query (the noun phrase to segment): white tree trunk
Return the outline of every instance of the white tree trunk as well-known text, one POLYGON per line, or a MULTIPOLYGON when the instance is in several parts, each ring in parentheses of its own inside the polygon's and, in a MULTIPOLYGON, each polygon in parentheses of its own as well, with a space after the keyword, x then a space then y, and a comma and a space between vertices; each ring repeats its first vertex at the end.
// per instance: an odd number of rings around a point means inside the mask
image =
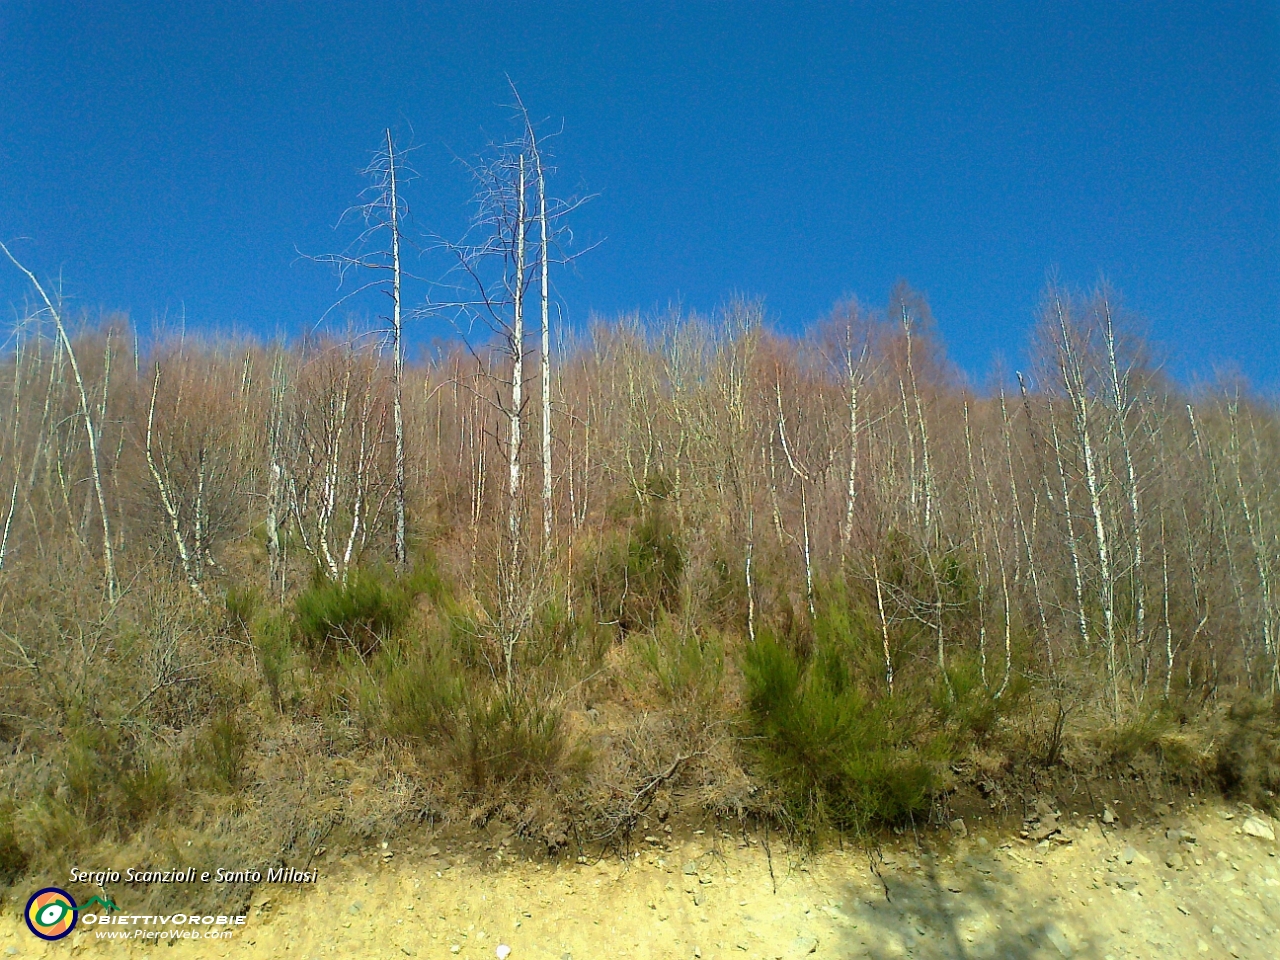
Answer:
POLYGON ((18 261, 1 241, 0 248, 19 270, 25 274, 41 297, 54 320, 57 333, 67 354, 79 395, 80 409, 85 431, 90 458, 91 474, 100 514, 103 533, 103 559, 108 601, 114 604, 118 596, 118 589, 110 524, 103 484, 99 457, 97 431, 94 425, 86 388, 66 329, 59 312, 33 273, 18 261))
POLYGON ((396 167, 396 155, 390 129, 387 129, 387 148, 390 196, 389 215, 392 248, 393 352, 393 414, 395 473, 395 506, 394 556, 396 564, 402 569, 406 561, 406 505, 405 458, 402 401, 404 356, 401 299, 401 270, 396 167))

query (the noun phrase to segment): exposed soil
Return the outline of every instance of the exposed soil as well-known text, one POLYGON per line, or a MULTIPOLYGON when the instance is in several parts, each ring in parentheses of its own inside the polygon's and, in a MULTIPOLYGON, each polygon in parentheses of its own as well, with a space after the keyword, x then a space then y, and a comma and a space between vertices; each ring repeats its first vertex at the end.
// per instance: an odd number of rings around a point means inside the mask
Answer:
POLYGON ((305 889, 259 887, 246 925, 229 941, 178 941, 169 947, 103 941, 83 922, 65 941, 48 945, 29 935, 11 902, 0 920, 0 952, 7 956, 118 955, 160 949, 168 956, 327 958, 457 957, 462 960, 494 959, 505 944, 512 960, 592 960, 603 957, 771 960, 775 958, 1168 958, 1276 958, 1280 946, 1280 844, 1245 832, 1249 818, 1279 833, 1280 824, 1250 810, 1194 800, 1131 825, 1122 803, 1099 816, 1078 815, 1042 800, 1022 824, 967 823, 944 835, 904 833, 874 852, 846 847, 811 855, 763 837, 659 830, 625 858, 556 864, 530 858, 516 839, 498 834, 437 835, 397 849, 396 843, 324 862, 319 882, 305 889))

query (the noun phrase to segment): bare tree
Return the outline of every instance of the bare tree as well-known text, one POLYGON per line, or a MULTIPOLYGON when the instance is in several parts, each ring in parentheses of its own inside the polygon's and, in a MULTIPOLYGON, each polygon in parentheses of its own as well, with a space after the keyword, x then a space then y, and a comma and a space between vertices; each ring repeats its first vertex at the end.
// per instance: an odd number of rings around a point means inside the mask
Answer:
POLYGON ((331 580, 342 581, 359 560, 374 533, 379 531, 387 498, 395 486, 386 482, 387 468, 380 453, 386 436, 386 399, 378 392, 379 375, 376 359, 348 343, 328 345, 318 353, 300 379, 289 433, 293 446, 285 475, 290 497, 290 508, 303 547, 331 580))
POLYGON ((69 361, 79 396, 80 410, 90 457, 91 474, 102 526, 103 560, 108 600, 113 603, 119 594, 109 516, 107 508, 98 448, 98 431, 91 414, 87 390, 61 312, 32 272, 19 262, 4 243, 0 241, 0 250, 28 279, 45 305, 45 309, 54 322, 57 334, 69 361))
POLYGON ((362 173, 371 182, 364 192, 364 202, 345 211, 341 220, 357 219, 363 228, 344 253, 314 257, 317 261, 334 265, 342 278, 351 269, 370 269, 390 275, 361 285, 342 297, 335 306, 372 287, 382 287, 391 300, 390 333, 392 356, 392 410, 394 445, 394 556, 396 565, 402 568, 406 562, 406 509, 405 438, 403 412, 404 340, 403 284, 406 274, 402 267, 403 222, 407 213, 401 191, 405 179, 417 176, 406 164, 407 151, 397 148, 391 129, 385 130, 385 143, 362 173))
MULTIPOLYGON (((179 505, 169 483, 158 466, 155 453, 154 430, 155 407, 161 379, 161 370, 158 362, 148 411, 145 439, 145 451, 148 467, 155 483, 161 503, 170 524, 173 538, 187 582, 201 600, 207 601, 201 582, 202 568, 198 557, 193 558, 181 521, 179 505)), ((203 506, 201 496, 196 503, 198 539, 200 524, 199 516, 203 506)), ((203 493, 203 469, 201 469, 201 493, 203 493)))
POLYGON ((1093 431, 1092 411, 1094 403, 1077 333, 1069 319, 1068 310, 1061 296, 1055 292, 1051 303, 1059 372, 1072 409, 1075 438, 1084 466, 1084 475, 1094 529, 1099 575, 1098 595, 1103 619, 1109 681, 1114 722, 1119 723, 1120 715, 1118 645, 1115 618, 1115 586, 1109 525, 1104 502, 1104 477, 1093 431))

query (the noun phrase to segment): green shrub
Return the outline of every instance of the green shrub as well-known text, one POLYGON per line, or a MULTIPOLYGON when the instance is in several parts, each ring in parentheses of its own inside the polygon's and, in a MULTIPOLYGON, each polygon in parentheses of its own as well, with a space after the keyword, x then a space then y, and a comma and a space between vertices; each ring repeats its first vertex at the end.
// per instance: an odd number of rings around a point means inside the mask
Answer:
POLYGON ((1099 736, 1099 745, 1105 759, 1111 762, 1124 762, 1144 754, 1156 754, 1160 740, 1172 726, 1171 718, 1160 709, 1139 712, 1127 717, 1119 724, 1105 729, 1099 736))
MULTIPOLYGON (((855 676, 885 678, 882 629, 876 610, 855 594, 840 580, 821 585, 820 600, 813 630, 817 646, 822 649, 837 652, 847 667, 848 672, 855 676)), ((891 641, 896 641, 896 637, 891 634, 891 641)))
POLYGON ((20 814, 24 832, 36 850, 63 856, 83 848, 101 835, 101 830, 86 820, 83 811, 74 810, 63 798, 46 795, 37 798, 31 803, 23 807, 20 814))
POLYGON ((561 591, 556 591, 548 601, 540 604, 534 614, 534 621, 528 633, 526 660, 540 664, 595 665, 607 650, 611 640, 611 634, 592 616, 571 615, 561 591))
POLYGON ((352 650, 363 659, 375 653, 384 641, 402 627, 411 614, 416 598, 425 595, 438 605, 448 604, 448 591, 431 557, 421 556, 410 573, 398 575, 383 567, 349 570, 344 580, 330 581, 318 567, 310 585, 294 601, 294 631, 311 652, 330 658, 342 650, 352 650))
POLYGON ((410 581, 381 576, 378 572, 357 569, 348 572, 345 580, 332 581, 320 574, 313 578, 313 583, 296 598, 295 605, 296 632, 309 649, 318 655, 333 656, 341 649, 352 649, 363 657, 371 655, 388 636, 405 621, 411 609, 414 585, 410 581))
POLYGON ((222 791, 234 791, 242 785, 249 742, 248 726, 242 717, 232 709, 225 709, 214 717, 196 738, 193 749, 196 774, 195 778, 201 785, 222 791))
POLYGON ((291 674, 293 661, 292 628, 286 616, 279 612, 260 611, 253 620, 249 631, 253 642, 259 666, 273 704, 279 709, 284 705, 291 674))
POLYGON ((1000 717, 1012 708, 1025 690, 1021 680, 1012 677, 999 699, 987 683, 983 683, 981 667, 977 658, 970 656, 954 656, 948 664, 947 673, 948 683, 936 685, 933 699, 935 712, 947 725, 949 733, 958 744, 973 739, 983 739, 993 732, 1000 717))
POLYGON ((262 605, 262 596, 260 591, 254 586, 242 587, 231 585, 227 590, 224 599, 228 624, 235 630, 247 636, 252 624, 262 605))
POLYGON ((531 694, 499 692, 486 699, 472 699, 451 745, 451 753, 468 786, 479 795, 489 794, 496 789, 557 782, 573 765, 576 759, 564 729, 560 711, 531 694))
POLYGON ((678 606, 684 561, 678 535, 661 504, 653 504, 624 533, 613 535, 600 550, 588 583, 601 620, 617 624, 624 633, 653 628, 661 611, 675 611, 678 606))
POLYGON ((735 629, 745 633, 748 613, 748 606, 745 580, 739 561, 732 560, 720 549, 701 566, 693 590, 700 599, 699 613, 704 623, 710 623, 725 629, 735 629))
POLYGON ((361 713, 367 723, 388 736, 431 746, 433 756, 444 756, 469 790, 482 795, 500 788, 556 782, 574 766, 575 758, 563 725, 561 710, 530 691, 492 689, 487 682, 479 689, 468 684, 465 673, 452 660, 447 642, 430 642, 406 651, 389 643, 360 675, 359 694, 361 713))
POLYGON ((1202 731, 1188 726, 1169 730, 1157 739, 1156 747, 1166 773, 1179 782, 1197 788, 1212 775, 1217 758, 1209 740, 1202 731))
POLYGON ((68 801, 84 820, 96 821, 111 812, 111 789, 116 779, 111 761, 119 757, 119 748, 104 728, 94 725, 85 725, 72 729, 65 745, 62 766, 63 784, 68 801))
POLYGON ((717 634, 704 635, 683 632, 670 618, 664 617, 652 633, 640 647, 640 661, 653 679, 664 699, 676 709, 695 719, 705 720, 717 701, 724 672, 724 654, 723 643, 717 634))
POLYGON ((927 809, 935 780, 925 751, 913 741, 914 727, 906 722, 907 713, 887 698, 872 701, 860 691, 838 650, 821 646, 810 663, 804 663, 792 652, 766 634, 747 648, 744 663, 750 721, 764 774, 778 787, 790 819, 801 829, 811 831, 826 825, 859 832, 879 823, 899 823, 927 809))
POLYGON ((176 788, 167 766, 160 758, 152 757, 145 761, 136 763, 122 775, 120 783, 121 792, 120 811, 125 821, 131 825, 140 824, 153 814, 167 807, 174 798, 176 788))
POLYGON ((435 743, 452 736, 458 728, 458 716, 464 702, 464 685, 444 651, 430 646, 404 659, 391 650, 384 651, 371 669, 371 680, 362 686, 362 713, 375 720, 386 735, 435 743))
POLYGON ((74 727, 63 748, 61 785, 52 785, 82 822, 129 826, 139 824, 171 801, 175 789, 166 764, 159 757, 145 754, 130 737, 121 735, 117 729, 94 723, 87 723, 74 727))

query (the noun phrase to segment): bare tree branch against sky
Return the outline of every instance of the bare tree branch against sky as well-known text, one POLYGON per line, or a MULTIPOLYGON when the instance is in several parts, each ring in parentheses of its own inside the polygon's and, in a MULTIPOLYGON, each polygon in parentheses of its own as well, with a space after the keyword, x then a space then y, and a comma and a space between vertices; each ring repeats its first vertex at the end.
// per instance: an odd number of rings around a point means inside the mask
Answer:
MULTIPOLYGON (((290 333, 306 330, 334 300, 333 277, 294 252, 334 249, 333 218, 361 185, 358 174, 386 127, 421 147, 410 201, 419 234, 459 235, 470 185, 452 158, 473 156, 507 117, 508 74, 536 117, 563 118, 558 181, 568 193, 600 193, 574 223, 582 246, 609 237, 580 268, 555 278, 568 321, 673 303, 707 311, 734 292, 765 297, 769 312, 790 330, 811 322, 847 294, 880 304, 900 277, 926 293, 952 357, 979 379, 1000 355, 1016 360, 1050 269, 1067 285, 1089 287, 1104 275, 1142 316, 1183 377, 1231 367, 1274 389, 1280 377, 1280 17, 1275 3, 894 4, 758 3, 539 4, 537 16, 514 17, 508 4, 167 4, 0 0, 0 237, 41 276, 63 276, 70 307, 126 309, 144 330, 154 316, 185 316, 188 326, 290 333)), ((0 305, 22 301, 22 277, 0 275, 0 305)))

